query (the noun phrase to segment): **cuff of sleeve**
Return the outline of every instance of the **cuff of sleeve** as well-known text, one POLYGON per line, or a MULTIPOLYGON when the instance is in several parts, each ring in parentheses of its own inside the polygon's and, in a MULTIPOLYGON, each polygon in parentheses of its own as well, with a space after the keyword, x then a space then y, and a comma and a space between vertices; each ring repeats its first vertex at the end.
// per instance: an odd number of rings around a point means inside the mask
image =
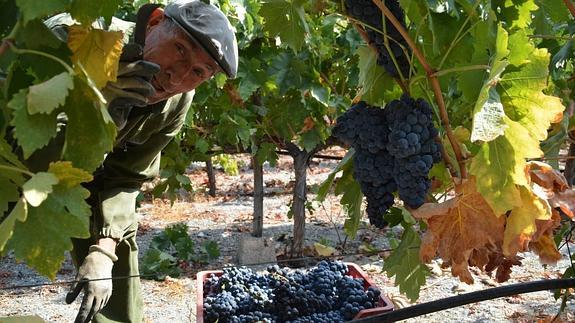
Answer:
POLYGON ((101 247, 97 245, 92 245, 89 247, 89 251, 90 253, 96 251, 97 251, 107 256, 114 262, 118 261, 118 257, 114 254, 101 247))
POLYGON ((111 238, 117 241, 117 242, 121 242, 124 238, 125 233, 124 230, 120 230, 112 228, 113 227, 105 227, 100 230, 99 235, 100 238, 111 238))

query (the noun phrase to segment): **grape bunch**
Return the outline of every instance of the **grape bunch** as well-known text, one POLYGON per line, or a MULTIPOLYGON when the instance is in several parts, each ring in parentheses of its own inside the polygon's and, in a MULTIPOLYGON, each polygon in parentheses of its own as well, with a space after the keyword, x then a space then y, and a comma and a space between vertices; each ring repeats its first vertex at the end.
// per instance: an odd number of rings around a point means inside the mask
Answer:
POLYGON ((390 102, 386 107, 386 121, 389 131, 387 150, 395 158, 393 172, 399 195, 406 205, 412 208, 417 208, 423 204, 427 193, 431 187, 431 182, 428 177, 429 172, 433 165, 441 160, 440 146, 434 141, 438 133, 432 122, 432 110, 428 103, 422 99, 415 100, 404 94, 401 99, 390 102))
POLYGON ((316 266, 306 271, 281 268, 276 265, 268 267, 267 271, 263 273, 257 273, 244 267, 224 268, 222 276, 213 275, 204 281, 204 316, 206 322, 236 323, 253 322, 289 322, 293 323, 318 322, 342 322, 352 319, 359 311, 377 306, 381 292, 376 288, 370 287, 365 291, 364 280, 346 275, 348 271, 347 265, 339 261, 322 261, 316 266))
POLYGON ((337 119, 337 124, 333 130, 333 135, 337 138, 355 149, 354 162, 354 177, 359 184, 368 204, 367 209, 368 216, 371 224, 379 228, 384 228, 388 224, 383 218, 384 213, 395 203, 393 194, 397 189, 393 175, 394 160, 387 152, 389 129, 384 126, 386 122, 386 110, 368 105, 362 101, 353 106, 344 114, 337 119))
POLYGON ((354 148, 354 176, 367 200, 367 213, 371 224, 379 228, 384 228, 387 224, 383 216, 394 203, 394 193, 397 192, 406 205, 412 208, 417 208, 423 204, 427 193, 431 187, 431 182, 428 177, 429 172, 433 165, 441 160, 440 146, 434 141, 438 133, 432 122, 432 109, 424 99, 415 100, 405 94, 401 99, 392 101, 383 109, 367 105, 365 102, 360 102, 351 107, 346 113, 339 117, 332 133, 335 137, 354 148))
MULTIPOLYGON (((378 49, 378 56, 377 63, 384 68, 391 75, 397 78, 400 71, 403 77, 408 77, 410 67, 408 58, 406 54, 409 47, 398 31, 388 19, 385 19, 385 27, 383 23, 384 17, 380 9, 374 4, 372 0, 346 0, 345 3, 347 11, 349 15, 367 25, 365 29, 370 43, 378 49), (396 63, 400 70, 399 73, 396 67, 396 63), (386 47, 386 37, 388 42, 386 47)), ((401 23, 405 28, 405 15, 397 0, 385 0, 385 4, 388 8, 401 23)))

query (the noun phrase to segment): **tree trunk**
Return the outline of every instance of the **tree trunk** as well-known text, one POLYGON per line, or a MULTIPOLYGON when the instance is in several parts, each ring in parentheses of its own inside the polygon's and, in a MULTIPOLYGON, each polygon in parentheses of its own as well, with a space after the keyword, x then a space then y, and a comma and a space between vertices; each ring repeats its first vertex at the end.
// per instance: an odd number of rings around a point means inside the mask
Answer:
POLYGON ((306 186, 307 172, 307 168, 310 155, 306 152, 301 150, 294 144, 288 145, 288 149, 294 161, 295 181, 295 185, 293 194, 292 209, 294 222, 293 233, 294 238, 291 253, 291 257, 299 257, 303 256, 305 233, 305 209, 307 189, 306 186))
MULTIPOLYGON (((565 172, 564 173, 567 180, 570 185, 575 185, 575 160, 573 159, 568 159, 566 162, 565 168, 565 172)), ((570 157, 575 157, 575 143, 571 143, 569 148, 568 155, 570 157)))
POLYGON ((212 162, 212 158, 210 157, 206 162, 206 168, 208 176, 209 186, 209 195, 213 197, 215 197, 216 193, 216 179, 214 171, 212 162))
POLYGON ((258 163, 252 156, 252 165, 254 173, 254 190, 253 195, 254 205, 253 224, 253 228, 252 235, 255 237, 262 237, 263 229, 263 200, 264 196, 263 177, 263 165, 258 163))

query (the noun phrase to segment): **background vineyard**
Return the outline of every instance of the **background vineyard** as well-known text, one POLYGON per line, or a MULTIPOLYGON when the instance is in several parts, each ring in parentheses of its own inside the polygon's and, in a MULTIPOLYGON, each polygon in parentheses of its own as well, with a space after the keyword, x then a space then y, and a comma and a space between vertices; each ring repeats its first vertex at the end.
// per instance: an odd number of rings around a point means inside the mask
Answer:
MULTIPOLYGON (((397 81, 376 64, 377 53, 365 41, 363 33, 368 27, 348 15, 343 1, 303 0, 214 0, 230 18, 237 31, 241 57, 238 78, 227 81, 222 74, 198 89, 184 129, 163 153, 161 177, 153 191, 156 196, 176 199, 178 190, 194 190, 188 178, 183 175, 192 161, 209 162, 220 154, 251 153, 253 169, 261 176, 262 163, 275 164, 278 151, 287 152, 294 160, 295 183, 291 211, 294 221, 293 256, 301 256, 304 250, 305 219, 310 203, 306 197, 306 171, 311 157, 326 147, 343 144, 330 135, 336 119, 359 99, 381 108, 407 90, 413 98, 423 98, 431 103, 445 153, 443 162, 431 169, 435 186, 427 204, 416 211, 397 206, 386 217, 390 225, 404 227, 403 237, 396 251, 386 260, 385 270, 411 299, 416 299, 429 271, 424 262, 439 255, 463 281, 473 281, 467 264, 496 272, 501 281, 509 277, 519 251, 536 250, 544 262, 558 261, 557 246, 572 232, 575 194, 568 186, 574 184, 574 161, 560 152, 567 151, 573 157, 574 123, 572 97, 573 84, 573 28, 570 1, 504 0, 399 1, 406 13, 408 37, 412 40, 409 75, 397 81), (475 211, 458 218, 454 211, 472 203, 475 211), (459 229, 449 226, 460 219, 463 224, 459 229), (447 202, 454 192, 461 195, 447 202), (538 188, 547 193, 538 196, 538 188), (549 166, 531 161, 545 161, 549 166)), ((0 34, 4 37, 0 49, 1 92, 0 97, 0 214, 0 249, 5 253, 13 249, 14 255, 47 276, 53 278, 71 245, 68 238, 88 236, 87 192, 80 184, 91 180, 91 174, 112 147, 115 131, 98 89, 114 77, 121 46, 120 34, 93 30, 88 27, 97 17, 133 19, 135 10, 142 2, 107 0, 97 2, 53 0, 1 0, 0 34), (45 146, 58 130, 58 115, 68 115, 65 148, 49 164, 36 166, 33 153, 45 146), (41 22, 49 15, 68 10, 79 23, 68 44, 60 43, 41 22), (95 43, 103 52, 90 51, 95 43)), ((319 201, 331 193, 338 194, 348 213, 344 232, 354 238, 363 217, 361 190, 352 177, 352 149, 319 190, 319 201)), ((255 234, 261 234, 262 205, 255 201, 255 234)), ((565 272, 566 278, 575 276, 572 267, 565 272)), ((261 189, 262 179, 256 179, 255 190, 261 189)), ((218 157, 222 164, 230 159, 218 157)))

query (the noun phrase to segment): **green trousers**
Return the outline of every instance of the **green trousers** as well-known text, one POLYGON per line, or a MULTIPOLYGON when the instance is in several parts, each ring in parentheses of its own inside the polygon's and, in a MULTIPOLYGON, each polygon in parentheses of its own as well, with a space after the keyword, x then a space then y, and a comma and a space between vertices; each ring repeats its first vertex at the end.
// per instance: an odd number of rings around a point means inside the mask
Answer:
MULTIPOLYGON (((120 322, 125 323, 130 322, 134 322, 138 323, 143 321, 143 302, 141 292, 140 277, 132 278, 121 278, 113 280, 113 288, 111 297, 105 307, 93 318, 92 322, 120 322)), ((118 259, 114 264, 112 272, 112 277, 124 277, 128 276, 139 275, 138 262, 138 248, 136 242, 137 221, 127 231, 131 233, 123 239, 116 247, 116 254, 118 259)), ((92 208, 92 215, 90 223, 92 238, 86 239, 72 239, 73 245, 73 249, 71 253, 74 264, 77 268, 82 264, 88 253, 89 246, 95 244, 98 230, 97 219, 101 217, 100 210, 100 203, 91 198, 88 201, 92 208)), ((127 211, 131 206, 125 205, 127 211)), ((129 205, 132 202, 130 198, 129 205)), ((135 207, 135 198, 133 202, 135 207)))

